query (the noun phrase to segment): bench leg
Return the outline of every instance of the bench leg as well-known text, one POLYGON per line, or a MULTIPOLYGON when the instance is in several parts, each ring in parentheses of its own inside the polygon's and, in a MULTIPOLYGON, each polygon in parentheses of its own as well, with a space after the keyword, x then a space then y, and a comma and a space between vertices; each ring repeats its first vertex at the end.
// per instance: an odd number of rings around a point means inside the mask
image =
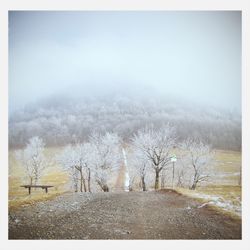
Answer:
POLYGON ((29 196, 31 193, 31 187, 27 188, 30 190, 28 190, 29 192, 29 196))
POLYGON ((48 188, 45 188, 46 193, 48 193, 48 188))

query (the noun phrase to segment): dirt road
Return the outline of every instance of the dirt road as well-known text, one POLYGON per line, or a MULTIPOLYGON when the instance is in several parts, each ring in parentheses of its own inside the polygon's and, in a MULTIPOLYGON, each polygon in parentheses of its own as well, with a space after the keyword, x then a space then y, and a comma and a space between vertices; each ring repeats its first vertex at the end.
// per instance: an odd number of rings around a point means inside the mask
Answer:
POLYGON ((9 239, 241 239, 241 221, 226 216, 206 206, 199 208, 201 204, 189 198, 170 191, 163 191, 155 192, 120 192, 112 193, 82 194, 75 194, 69 193, 49 201, 37 203, 36 205, 23 207, 15 211, 9 212, 9 239))

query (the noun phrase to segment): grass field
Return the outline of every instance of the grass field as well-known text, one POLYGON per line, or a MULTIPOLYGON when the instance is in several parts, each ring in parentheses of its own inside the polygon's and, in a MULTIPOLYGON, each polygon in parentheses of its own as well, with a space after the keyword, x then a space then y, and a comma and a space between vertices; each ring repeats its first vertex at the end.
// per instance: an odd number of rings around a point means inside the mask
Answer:
MULTIPOLYGON (((32 189, 31 194, 32 195, 28 195, 28 190, 24 188, 20 187, 20 185, 28 184, 27 180, 25 177, 25 173, 22 166, 17 162, 14 155, 14 151, 10 151, 9 154, 9 208, 15 208, 21 205, 30 204, 34 203, 34 202, 52 198, 65 192, 69 190, 69 178, 66 172, 62 171, 62 169, 55 163, 44 171, 44 176, 40 179, 40 184, 51 185, 55 187, 50 188, 48 193, 46 194, 44 190, 40 189, 32 189)), ((59 152, 60 152, 61 148, 46 148, 45 153, 47 157, 51 158, 59 152)))
POLYGON ((241 216, 241 187, 239 184, 241 164, 241 152, 227 151, 223 151, 217 150, 215 156, 215 165, 212 172, 214 173, 206 184, 199 187, 195 190, 193 190, 178 188, 177 191, 183 194, 202 200, 206 204, 212 205, 216 207, 225 212, 231 213, 237 216, 241 216))
MULTIPOLYGON (((206 203, 217 206, 224 211, 228 211, 240 216, 241 212, 241 188, 238 184, 239 182, 241 163, 241 152, 225 151, 216 151, 215 160, 216 163, 212 172, 214 173, 206 184, 194 190, 184 189, 178 188, 177 191, 189 196, 199 199, 202 199, 206 203)), ((50 199, 65 192, 70 192, 70 181, 66 172, 63 172, 61 167, 54 162, 44 173, 44 175, 40 182, 41 184, 52 185, 55 187, 49 189, 48 195, 44 190, 38 189, 36 190, 32 189, 31 195, 28 195, 28 190, 19 186, 22 185, 27 184, 27 182, 23 168, 15 159, 13 151, 9 151, 9 207, 12 209, 46 199, 50 199)), ((62 148, 46 148, 45 153, 48 158, 53 158, 56 154, 62 150, 62 148)))

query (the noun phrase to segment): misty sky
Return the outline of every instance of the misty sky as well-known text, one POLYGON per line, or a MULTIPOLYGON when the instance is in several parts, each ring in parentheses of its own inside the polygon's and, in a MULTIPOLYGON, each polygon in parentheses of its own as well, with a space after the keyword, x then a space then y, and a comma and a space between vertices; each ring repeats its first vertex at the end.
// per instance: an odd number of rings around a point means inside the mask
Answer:
POLYGON ((184 98, 229 109, 240 109, 241 105, 241 12, 236 11, 196 12, 181 11, 151 12, 104 12, 45 12, 11 11, 9 15, 9 109, 14 110, 38 99, 58 93, 64 93, 91 94, 91 91, 108 92, 114 89, 125 93, 127 89, 133 90, 134 85, 138 89, 152 89, 162 95, 184 98))

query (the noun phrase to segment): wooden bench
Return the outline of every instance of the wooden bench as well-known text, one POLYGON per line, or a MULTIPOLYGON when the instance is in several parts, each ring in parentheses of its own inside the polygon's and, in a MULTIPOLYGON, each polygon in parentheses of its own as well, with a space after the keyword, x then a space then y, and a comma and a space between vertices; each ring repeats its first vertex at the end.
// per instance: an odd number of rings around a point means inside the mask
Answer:
POLYGON ((31 193, 31 188, 40 188, 45 189, 45 192, 48 193, 48 188, 52 187, 54 186, 48 185, 23 185, 19 187, 29 188, 28 189, 30 195, 31 193))

